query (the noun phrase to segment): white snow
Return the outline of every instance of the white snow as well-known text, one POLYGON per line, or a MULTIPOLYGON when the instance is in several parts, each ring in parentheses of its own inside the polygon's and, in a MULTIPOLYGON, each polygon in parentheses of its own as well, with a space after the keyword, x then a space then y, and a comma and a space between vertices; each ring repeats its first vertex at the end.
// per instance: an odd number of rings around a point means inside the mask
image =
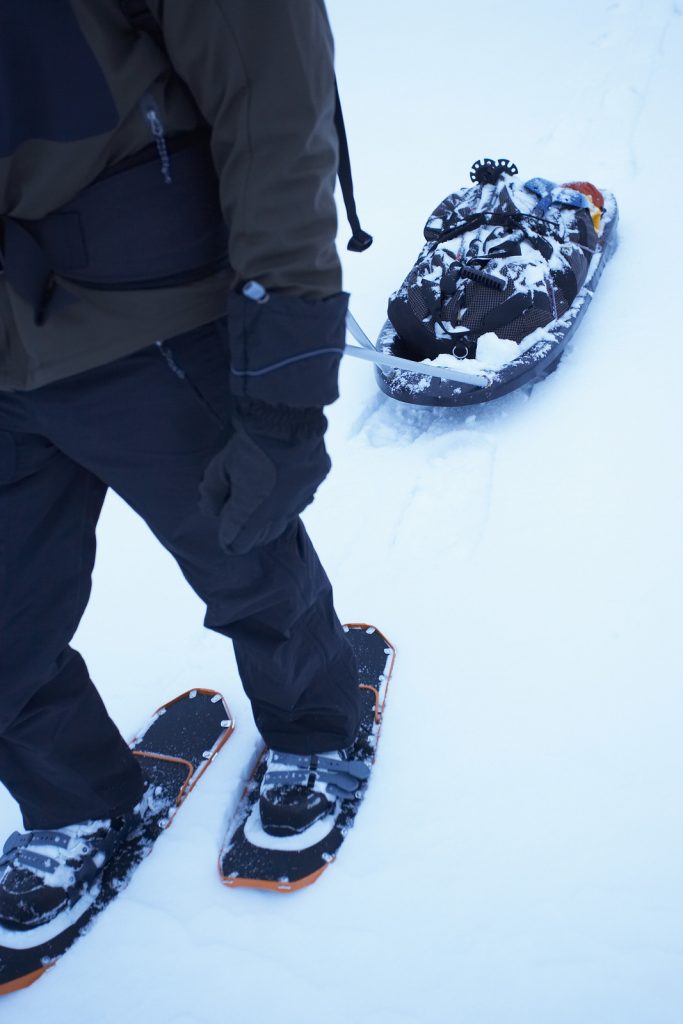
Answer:
MULTIPOLYGON (((238 729, 125 892, 60 964, 29 990, 2 999, 2 1024, 118 1024, 127 1019, 153 1024, 348 1024, 681 1024, 683 1017, 683 699, 681 472, 683 348, 679 323, 683 77, 683 10, 679 0, 588 0, 453 5, 453 0, 329 0, 361 219, 377 240, 362 257, 342 250, 354 314, 371 336, 384 322, 387 296, 401 283, 419 249, 425 219, 447 193, 467 183, 469 166, 476 158, 508 156, 526 177, 592 180, 613 190, 621 207, 620 244, 563 364, 528 397, 520 392, 488 406, 443 411, 400 406, 378 393, 368 365, 344 361, 341 399, 330 411, 329 447, 336 467, 305 518, 335 585, 339 615, 378 624, 398 648, 376 769, 356 823, 335 864, 309 889, 286 895, 226 889, 218 881, 216 853, 260 745, 227 642, 201 629, 202 607, 142 524, 112 495, 102 518, 93 599, 76 639, 115 720, 131 736, 155 707, 193 685, 224 690, 238 729)), ((21 827, 13 802, 0 794, 0 834, 21 827)))
POLYGON ((520 346, 513 340, 499 337, 491 331, 480 336, 477 343, 477 355, 476 362, 487 368, 496 369, 517 358, 520 352, 520 346))
POLYGON ((51 921, 30 930, 30 932, 13 930, 0 927, 0 945, 13 950, 30 949, 37 944, 49 942, 69 927, 79 921, 97 898, 100 889, 96 887, 72 906, 61 913, 51 921))

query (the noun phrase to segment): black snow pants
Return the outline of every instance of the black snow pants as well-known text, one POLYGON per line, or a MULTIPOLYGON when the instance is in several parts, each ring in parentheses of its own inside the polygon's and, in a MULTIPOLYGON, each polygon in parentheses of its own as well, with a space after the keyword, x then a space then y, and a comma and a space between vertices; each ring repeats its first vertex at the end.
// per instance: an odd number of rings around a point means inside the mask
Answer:
POLYGON ((205 625, 232 638, 242 682, 251 702, 258 727, 268 745, 295 752, 318 752, 350 745, 359 723, 358 692, 352 654, 333 607, 331 586, 300 520, 273 543, 241 556, 224 554, 217 542, 217 522, 198 511, 198 486, 207 462, 231 434, 226 322, 218 321, 95 369, 30 392, 0 392, 0 778, 20 805, 26 829, 53 828, 91 818, 105 818, 128 811, 140 797, 142 783, 138 764, 105 709, 80 655, 69 645, 87 603, 95 551, 95 528, 108 486, 118 493, 143 519, 177 561, 186 579, 207 605, 205 625))

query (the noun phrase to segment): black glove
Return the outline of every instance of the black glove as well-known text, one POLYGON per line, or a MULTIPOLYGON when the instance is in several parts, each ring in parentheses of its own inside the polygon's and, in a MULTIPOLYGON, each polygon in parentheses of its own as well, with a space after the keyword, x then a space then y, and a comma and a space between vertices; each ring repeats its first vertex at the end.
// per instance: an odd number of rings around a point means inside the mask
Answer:
POLYGON ((331 464, 322 440, 327 424, 321 408, 338 398, 338 366, 344 349, 345 319, 348 297, 344 292, 319 301, 283 294, 269 294, 253 280, 239 293, 232 293, 227 301, 235 432, 223 450, 210 461, 200 488, 202 510, 219 518, 220 545, 229 553, 242 554, 279 537, 313 499, 316 489, 328 474, 331 464))
POLYGON ((322 438, 328 423, 319 409, 296 409, 243 399, 236 401, 235 432, 223 450, 212 459, 207 468, 200 489, 200 506, 205 513, 219 517, 219 537, 222 548, 232 554, 245 554, 253 548, 276 540, 312 501, 317 488, 329 472, 331 464, 322 438))

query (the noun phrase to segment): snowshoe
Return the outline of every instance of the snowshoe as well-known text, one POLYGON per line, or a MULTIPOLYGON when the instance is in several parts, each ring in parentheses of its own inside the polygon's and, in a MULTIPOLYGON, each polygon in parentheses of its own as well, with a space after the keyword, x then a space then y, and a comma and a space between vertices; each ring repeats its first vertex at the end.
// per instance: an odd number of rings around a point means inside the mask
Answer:
POLYGON ((424 232, 426 242, 415 264, 388 304, 388 319, 379 336, 374 357, 379 388, 392 398, 419 405, 456 406, 486 402, 543 378, 554 369, 587 308, 606 263, 616 247, 617 205, 613 194, 582 181, 559 185, 539 177, 520 184, 513 179, 518 169, 507 160, 485 160, 472 166, 472 185, 445 198, 428 219, 424 232), (394 361, 383 365, 379 353, 394 361), (452 379, 438 376, 440 369, 452 379))
POLYGON ((361 723, 356 739, 347 751, 313 755, 296 755, 273 751, 260 753, 233 818, 228 825, 219 863, 222 881, 229 887, 245 887, 289 893, 314 883, 334 860, 354 821, 367 789, 377 750, 386 697, 395 657, 394 648, 379 630, 366 624, 344 626, 356 657, 361 705, 361 723))

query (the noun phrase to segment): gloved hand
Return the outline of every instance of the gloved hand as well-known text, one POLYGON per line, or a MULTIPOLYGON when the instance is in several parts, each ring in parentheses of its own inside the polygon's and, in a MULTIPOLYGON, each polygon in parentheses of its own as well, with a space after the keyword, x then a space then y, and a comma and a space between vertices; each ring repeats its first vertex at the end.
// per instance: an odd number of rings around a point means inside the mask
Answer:
POLYGON ((219 537, 222 548, 231 554, 245 554, 253 548, 270 542, 279 537, 313 499, 315 492, 330 470, 331 463, 326 451, 323 438, 327 423, 321 410, 273 406, 261 401, 242 399, 236 401, 235 432, 226 445, 208 464, 200 489, 200 506, 204 512, 219 517, 219 537))
POLYGON ((331 467, 323 439, 327 423, 321 409, 338 398, 338 367, 344 348, 345 319, 348 297, 344 292, 319 300, 268 292, 253 280, 228 297, 228 315, 234 435, 208 465, 200 490, 202 510, 219 518, 219 536, 222 547, 230 553, 244 554, 279 537, 311 501, 331 467))

